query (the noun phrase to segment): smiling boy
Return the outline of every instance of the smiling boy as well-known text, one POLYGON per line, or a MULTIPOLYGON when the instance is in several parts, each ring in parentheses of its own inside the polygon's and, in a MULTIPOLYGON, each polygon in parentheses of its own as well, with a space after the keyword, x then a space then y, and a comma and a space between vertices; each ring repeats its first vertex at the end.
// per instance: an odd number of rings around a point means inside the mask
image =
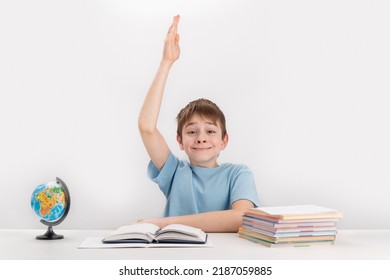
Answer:
POLYGON ((206 99, 199 99, 190 103, 184 108, 180 112, 177 117, 178 126, 177 133, 177 140, 181 149, 188 155, 191 166, 199 166, 207 168, 214 168, 218 166, 217 159, 219 152, 226 147, 228 140, 228 135, 226 131, 225 118, 223 112, 219 109, 217 105, 206 99))
POLYGON ((178 113, 177 141, 181 149, 187 154, 189 161, 182 161, 172 154, 164 138, 156 127, 165 87, 169 72, 173 64, 180 56, 179 38, 178 31, 179 16, 175 16, 165 40, 163 55, 159 68, 147 94, 139 115, 138 125, 143 142, 151 160, 148 167, 148 176, 157 183, 167 199, 164 218, 146 219, 141 221, 155 224, 160 227, 175 223, 188 225, 200 228, 207 232, 236 232, 241 225, 243 212, 247 209, 259 205, 256 190, 252 173, 246 166, 226 163, 219 165, 217 159, 220 152, 226 148, 228 141, 224 114, 214 103, 206 99, 199 99, 191 102, 178 113))

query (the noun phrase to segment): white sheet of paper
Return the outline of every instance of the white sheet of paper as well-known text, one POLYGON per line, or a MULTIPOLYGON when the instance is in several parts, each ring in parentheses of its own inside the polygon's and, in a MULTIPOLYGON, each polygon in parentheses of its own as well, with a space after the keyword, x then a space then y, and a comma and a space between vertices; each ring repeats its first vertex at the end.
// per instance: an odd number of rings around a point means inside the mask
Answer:
POLYGON ((196 247, 202 248, 213 247, 213 244, 209 238, 205 244, 195 244, 173 243, 154 243, 150 244, 146 243, 102 243, 102 237, 88 237, 77 247, 80 249, 93 249, 116 248, 198 248, 196 247))

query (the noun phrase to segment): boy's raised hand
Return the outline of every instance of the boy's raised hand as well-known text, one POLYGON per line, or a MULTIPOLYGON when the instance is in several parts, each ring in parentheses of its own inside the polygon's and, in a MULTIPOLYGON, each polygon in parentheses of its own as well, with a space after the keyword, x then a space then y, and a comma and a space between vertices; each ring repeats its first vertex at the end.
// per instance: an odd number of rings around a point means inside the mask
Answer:
POLYGON ((169 62, 172 63, 176 61, 179 57, 180 55, 179 38, 178 29, 178 25, 180 18, 179 14, 173 18, 173 21, 170 27, 165 40, 163 55, 163 61, 169 62))
POLYGON ((139 115, 138 124, 140 133, 145 147, 149 155, 151 160, 157 169, 161 170, 170 155, 170 150, 164 138, 157 127, 158 118, 165 86, 171 66, 179 58, 180 54, 178 29, 178 25, 180 18, 179 14, 174 17, 165 40, 163 56, 155 77, 149 89, 139 115))

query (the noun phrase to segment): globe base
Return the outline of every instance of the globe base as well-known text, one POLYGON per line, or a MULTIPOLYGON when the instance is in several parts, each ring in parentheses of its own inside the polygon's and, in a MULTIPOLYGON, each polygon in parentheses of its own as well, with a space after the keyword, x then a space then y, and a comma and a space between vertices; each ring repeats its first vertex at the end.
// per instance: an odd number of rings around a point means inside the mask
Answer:
POLYGON ((36 239, 43 240, 52 240, 63 239, 64 237, 63 235, 59 235, 55 233, 54 232, 52 226, 49 226, 45 234, 44 235, 40 235, 36 236, 36 239))

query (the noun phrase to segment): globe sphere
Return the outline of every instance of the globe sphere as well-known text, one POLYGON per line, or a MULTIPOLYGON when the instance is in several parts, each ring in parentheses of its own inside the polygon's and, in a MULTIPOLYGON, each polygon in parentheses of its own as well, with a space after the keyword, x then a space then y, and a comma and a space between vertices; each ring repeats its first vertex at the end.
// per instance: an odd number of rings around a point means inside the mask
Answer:
POLYGON ((67 205, 67 196, 65 195, 65 191, 62 185, 57 182, 48 182, 38 186, 32 193, 31 202, 31 206, 34 211, 38 217, 47 222, 54 222, 60 220, 64 216, 67 205))

